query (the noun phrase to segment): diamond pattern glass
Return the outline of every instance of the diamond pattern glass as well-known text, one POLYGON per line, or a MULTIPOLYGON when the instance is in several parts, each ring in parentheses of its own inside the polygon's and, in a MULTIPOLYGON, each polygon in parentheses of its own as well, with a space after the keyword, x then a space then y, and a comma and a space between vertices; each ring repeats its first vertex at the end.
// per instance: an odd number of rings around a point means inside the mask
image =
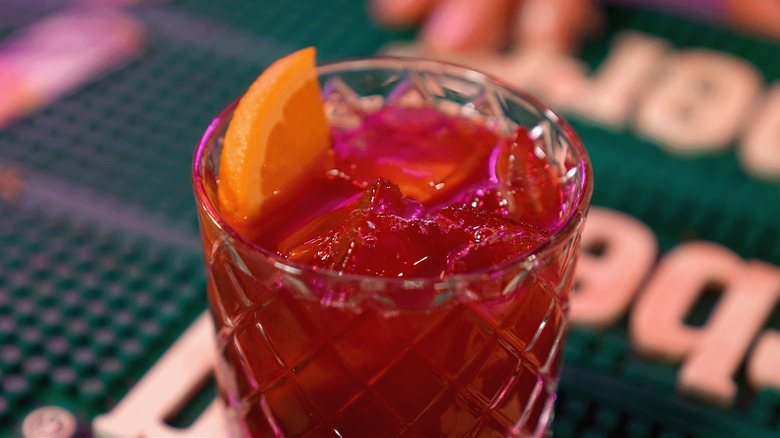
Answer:
POLYGON ((507 88, 480 73, 450 65, 426 61, 376 58, 325 65, 319 71, 329 123, 345 127, 359 125, 362 116, 387 104, 425 106, 469 116, 506 134, 524 125, 534 139, 537 156, 544 157, 555 170, 567 195, 564 206, 567 217, 555 235, 532 255, 481 272, 440 279, 383 279, 346 275, 294 265, 241 238, 220 217, 213 201, 218 178, 220 144, 235 104, 226 109, 209 127, 196 153, 193 176, 208 274, 208 301, 216 323, 219 354, 217 378, 232 434, 250 436, 543 436, 552 418, 561 352, 567 329, 568 296, 592 186, 591 170, 582 144, 566 122, 530 97, 507 88))

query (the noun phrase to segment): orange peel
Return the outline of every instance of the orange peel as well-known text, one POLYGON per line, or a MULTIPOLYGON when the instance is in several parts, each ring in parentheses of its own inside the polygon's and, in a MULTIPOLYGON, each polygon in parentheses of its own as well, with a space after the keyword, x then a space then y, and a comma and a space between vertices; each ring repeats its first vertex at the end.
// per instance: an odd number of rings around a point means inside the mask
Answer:
POLYGON ((315 49, 310 47, 293 53, 275 62, 254 81, 237 105, 226 133, 220 157, 218 190, 217 194, 221 213, 228 223, 240 229, 252 226, 269 210, 268 206, 286 197, 294 196, 295 190, 311 175, 323 175, 332 161, 330 132, 316 74, 315 49))

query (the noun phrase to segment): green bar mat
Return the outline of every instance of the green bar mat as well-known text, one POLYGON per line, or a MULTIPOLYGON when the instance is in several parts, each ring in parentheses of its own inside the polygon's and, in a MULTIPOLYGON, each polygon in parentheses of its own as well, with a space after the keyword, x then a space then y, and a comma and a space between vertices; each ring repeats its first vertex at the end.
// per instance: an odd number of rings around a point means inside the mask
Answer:
MULTIPOLYGON (((142 55, 125 67, 86 86, 0 131, 0 177, 19 177, 27 188, 18 199, 0 199, 0 436, 19 436, 24 415, 43 405, 59 405, 74 413, 79 423, 77 436, 90 436, 90 419, 111 410, 205 307, 205 281, 189 172, 195 145, 211 119, 242 92, 264 67, 294 49, 315 44, 322 60, 371 55, 388 42, 413 38, 413 33, 381 30, 370 23, 363 0, 301 1, 178 0, 165 3, 148 2, 127 9, 147 26, 147 44, 142 55)), ((734 145, 724 153, 676 159, 630 129, 611 130, 573 117, 572 122, 591 152, 596 180, 594 204, 623 212, 647 224, 657 236, 662 253, 692 239, 715 241, 742 256, 780 266, 780 184, 753 179, 740 167, 734 145)), ((650 360, 630 348, 625 318, 603 332, 574 328, 568 341, 553 431, 555 437, 630 437, 780 436, 780 391, 752 391, 744 381, 744 363, 738 373, 739 394, 733 407, 723 408, 681 395, 675 388, 679 367, 650 360)), ((614 37, 627 29, 663 38, 675 48, 703 47, 736 55, 758 68, 767 83, 780 79, 780 46, 765 40, 682 18, 613 6, 606 10, 609 26, 603 36, 583 47, 580 57, 595 70, 608 53, 614 37)), ((0 38, 70 4, 66 1, 6 0, 0 11, 0 38)), ((776 305, 766 328, 780 331, 780 313, 776 305)), ((176 422, 186 423, 197 413, 188 412, 176 422)))

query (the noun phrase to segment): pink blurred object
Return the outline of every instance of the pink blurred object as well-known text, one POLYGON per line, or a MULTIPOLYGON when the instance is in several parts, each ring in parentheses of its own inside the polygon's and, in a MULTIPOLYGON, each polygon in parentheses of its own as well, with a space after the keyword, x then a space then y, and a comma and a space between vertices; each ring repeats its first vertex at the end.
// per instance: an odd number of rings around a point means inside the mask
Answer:
POLYGON ((143 46, 145 29, 141 22, 122 11, 106 7, 78 7, 46 18, 19 32, 0 44, 0 102, 0 129, 19 117, 31 113, 63 95, 111 70, 115 70, 140 53, 143 46))

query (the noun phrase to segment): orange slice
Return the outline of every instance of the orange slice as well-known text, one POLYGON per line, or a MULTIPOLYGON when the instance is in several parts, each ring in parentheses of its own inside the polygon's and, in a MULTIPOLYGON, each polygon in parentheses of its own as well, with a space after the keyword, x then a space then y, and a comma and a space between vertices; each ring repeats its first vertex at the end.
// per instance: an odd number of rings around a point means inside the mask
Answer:
POLYGON ((306 180, 308 175, 322 175, 332 161, 329 130, 315 69, 315 49, 310 47, 291 54, 275 62, 256 79, 238 103, 226 132, 219 167, 218 200, 223 217, 232 225, 240 229, 248 227, 257 222, 273 202, 291 196, 306 180))

